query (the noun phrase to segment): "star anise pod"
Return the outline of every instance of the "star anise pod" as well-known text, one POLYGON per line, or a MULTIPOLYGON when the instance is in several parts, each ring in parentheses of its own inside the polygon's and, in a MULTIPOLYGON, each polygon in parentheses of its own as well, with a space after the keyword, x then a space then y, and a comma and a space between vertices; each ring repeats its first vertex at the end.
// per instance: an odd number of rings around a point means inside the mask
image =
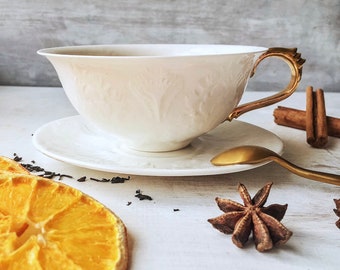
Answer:
POLYGON ((337 223, 335 223, 338 228, 340 229, 340 203, 340 199, 334 199, 334 201, 336 205, 336 209, 334 209, 335 214, 339 217, 339 219, 335 222, 337 223))
POLYGON ((208 219, 208 221, 218 230, 226 234, 232 234, 232 240, 235 245, 242 248, 248 240, 252 231, 254 241, 256 246, 256 249, 261 252, 269 250, 276 246, 286 243, 293 233, 290 231, 280 222, 284 216, 288 205, 273 204, 266 207, 264 205, 269 195, 271 187, 273 183, 268 183, 251 198, 246 188, 243 184, 239 184, 238 190, 243 201, 244 205, 228 199, 215 198, 219 208, 225 213, 215 218, 208 219))

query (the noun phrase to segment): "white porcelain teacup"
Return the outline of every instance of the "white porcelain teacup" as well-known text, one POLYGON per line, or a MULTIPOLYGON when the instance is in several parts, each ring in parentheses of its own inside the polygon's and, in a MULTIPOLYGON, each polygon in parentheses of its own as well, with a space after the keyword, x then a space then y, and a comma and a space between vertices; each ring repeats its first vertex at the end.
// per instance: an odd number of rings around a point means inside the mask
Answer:
POLYGON ((129 148, 142 151, 171 151, 185 147, 195 138, 213 129, 223 122, 237 117, 244 112, 272 104, 290 96, 296 89, 301 77, 303 60, 295 49, 275 48, 268 49, 261 47, 225 45, 166 45, 136 44, 134 45, 102 45, 76 46, 42 49, 37 52, 48 58, 56 70, 65 92, 72 104, 82 117, 99 129, 113 135, 129 148), (246 87, 249 78, 255 70, 259 62, 270 56, 282 58, 291 67, 291 79, 287 88, 270 97, 240 106, 238 104, 246 87))

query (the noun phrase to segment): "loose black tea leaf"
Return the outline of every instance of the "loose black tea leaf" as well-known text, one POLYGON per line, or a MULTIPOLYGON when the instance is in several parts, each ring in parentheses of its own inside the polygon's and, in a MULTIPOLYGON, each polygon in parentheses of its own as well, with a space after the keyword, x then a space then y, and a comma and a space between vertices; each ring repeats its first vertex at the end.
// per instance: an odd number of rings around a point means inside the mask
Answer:
POLYGON ((86 176, 82 176, 84 177, 80 177, 79 179, 76 180, 79 182, 85 182, 86 180, 86 176))
POLYGON ((74 178, 70 175, 64 174, 60 174, 59 176, 59 180, 63 180, 61 179, 65 177, 66 178, 74 178))
POLYGON ((13 160, 17 162, 20 162, 22 159, 22 157, 19 157, 16 153, 12 154, 14 155, 14 159, 13 160))
POLYGON ((32 172, 42 172, 45 170, 42 167, 30 164, 21 163, 21 165, 29 171, 32 172))
POLYGON ((140 189, 139 189, 135 191, 137 192, 136 193, 135 197, 139 198, 139 200, 153 200, 153 198, 151 196, 143 194, 142 193, 140 189))
POLYGON ((110 182, 111 179, 104 178, 100 179, 90 177, 92 178, 89 179, 97 182, 110 182))
POLYGON ((128 180, 130 180, 130 176, 127 177, 127 178, 116 176, 117 177, 113 177, 110 182, 113 184, 116 183, 123 183, 128 180))
POLYGON ((119 183, 123 183, 131 178, 130 177, 130 176, 127 178, 116 176, 114 177, 110 178, 112 179, 104 178, 99 179, 97 178, 91 178, 89 179, 97 182, 109 182, 113 184, 119 183))

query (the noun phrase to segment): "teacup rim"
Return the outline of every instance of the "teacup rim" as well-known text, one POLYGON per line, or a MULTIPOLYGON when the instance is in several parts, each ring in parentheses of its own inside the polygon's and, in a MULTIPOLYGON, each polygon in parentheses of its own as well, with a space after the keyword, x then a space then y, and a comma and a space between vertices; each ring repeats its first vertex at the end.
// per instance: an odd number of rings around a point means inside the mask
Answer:
POLYGON ((80 45, 60 46, 38 49, 37 54, 48 57, 49 56, 57 57, 80 58, 108 58, 112 59, 133 58, 145 59, 146 58, 164 58, 187 57, 210 56, 233 55, 239 55, 253 53, 261 53, 267 51, 268 47, 233 44, 177 44, 173 43, 169 44, 134 44, 100 44, 80 45), (109 48, 114 49, 147 49, 145 48, 161 50, 167 48, 179 48, 186 49, 188 53, 164 54, 158 54, 122 55, 100 55, 80 53, 79 52, 80 50, 109 49, 109 48), (207 53, 195 52, 194 49, 209 49, 207 48, 219 50, 219 51, 207 53), (223 51, 220 49, 238 49, 234 52, 229 52, 223 51), (189 53, 189 49, 193 50, 189 53), (71 53, 77 51, 78 53, 71 53))

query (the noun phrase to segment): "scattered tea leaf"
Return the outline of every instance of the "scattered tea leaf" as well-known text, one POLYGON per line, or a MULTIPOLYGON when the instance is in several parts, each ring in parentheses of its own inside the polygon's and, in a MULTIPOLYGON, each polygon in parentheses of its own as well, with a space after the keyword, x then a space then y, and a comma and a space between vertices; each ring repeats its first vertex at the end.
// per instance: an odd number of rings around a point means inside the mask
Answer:
POLYGON ((153 200, 153 198, 151 196, 143 194, 142 193, 140 189, 139 189, 135 191, 137 192, 136 193, 135 197, 139 198, 139 200, 153 200))
POLYGON ((79 179, 76 180, 79 182, 85 182, 86 180, 86 176, 82 176, 84 177, 80 177, 79 179))

